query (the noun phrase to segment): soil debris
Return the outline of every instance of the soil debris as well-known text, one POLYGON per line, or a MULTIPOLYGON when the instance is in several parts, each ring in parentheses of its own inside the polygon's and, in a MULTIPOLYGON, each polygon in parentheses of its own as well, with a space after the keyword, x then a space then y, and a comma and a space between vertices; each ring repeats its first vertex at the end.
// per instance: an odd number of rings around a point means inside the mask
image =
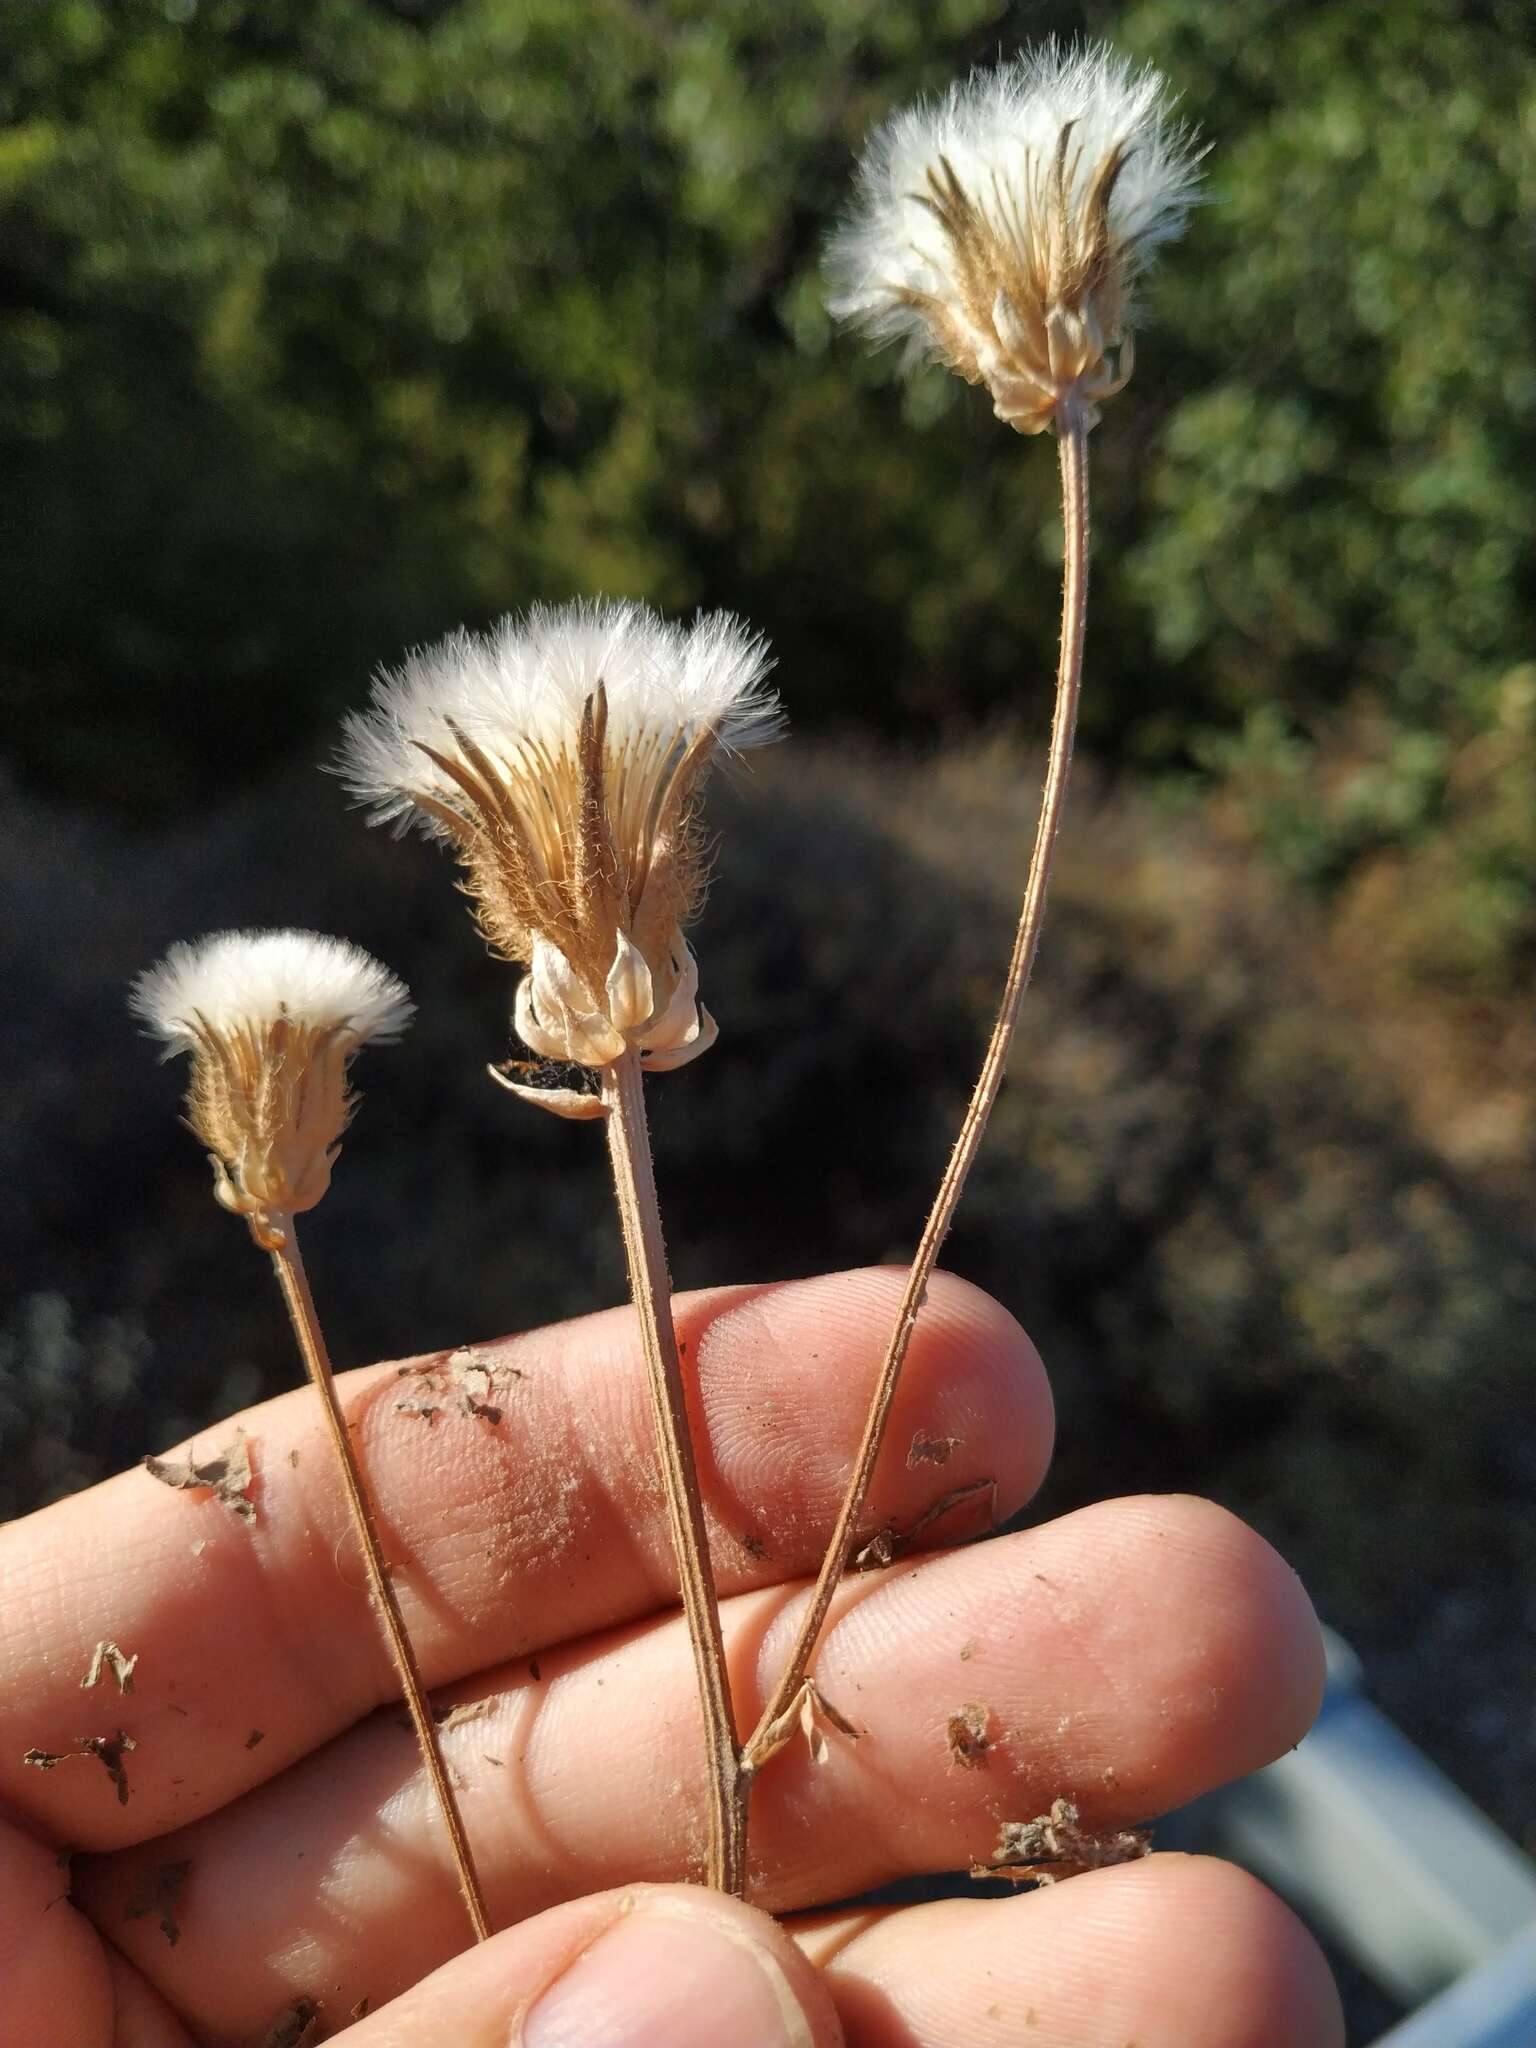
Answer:
POLYGON ((418 1417, 431 1425, 435 1423, 441 1412, 440 1404, 417 1399, 400 1400, 394 1404, 395 1412, 418 1417))
POLYGON ((320 2009, 316 2000, 301 1996, 283 2009, 259 2043, 257 2048, 310 2048, 318 2040, 320 2009))
POLYGON ((177 1914, 191 1868, 191 1860, 181 1859, 149 1867, 142 1872, 138 1884, 124 1909, 124 1919, 129 1920, 152 1917, 156 1919, 169 1944, 174 1947, 181 1937, 177 1914))
POLYGON ((1003 1822, 991 1862, 971 1865, 972 1877, 989 1877, 1044 1886, 1092 1870, 1134 1861, 1151 1853, 1151 1831, 1134 1829, 1098 1833, 1081 1828, 1077 1805, 1065 1797, 1057 1797, 1048 1813, 1026 1822, 1003 1822))
POLYGON ((962 1768, 975 1770, 984 1767, 992 1742, 990 1734, 991 1711, 985 1704, 967 1703, 949 1716, 946 1729, 949 1752, 953 1762, 962 1768))
POLYGON ((128 1657, 114 1642, 103 1640, 96 1644, 86 1676, 81 1681, 81 1689, 91 1689, 101 1683, 105 1672, 109 1669, 121 1695, 133 1691, 133 1674, 139 1659, 138 1653, 128 1657))
MULTIPOLYGON (((483 1419, 495 1426, 503 1420, 503 1407, 492 1403, 498 1372, 514 1380, 525 1376, 518 1368, 489 1366, 474 1347, 466 1346, 424 1363, 399 1366, 397 1376, 419 1380, 426 1391, 440 1396, 452 1393, 456 1410, 467 1417, 483 1419)), ((434 1405, 425 1401, 396 1403, 397 1411, 433 1418, 441 1409, 441 1401, 434 1405)))
POLYGON ((239 1431, 214 1457, 199 1463, 193 1457, 190 1446, 185 1459, 145 1457, 144 1468, 157 1480, 174 1489, 207 1489, 216 1499, 248 1525, 257 1520, 257 1507, 249 1495, 252 1477, 247 1440, 243 1431, 239 1431))
POLYGON ((908 1469, 914 1469, 925 1463, 940 1466, 948 1462, 954 1451, 962 1446, 961 1438, 934 1436, 920 1429, 913 1435, 906 1460, 908 1469))

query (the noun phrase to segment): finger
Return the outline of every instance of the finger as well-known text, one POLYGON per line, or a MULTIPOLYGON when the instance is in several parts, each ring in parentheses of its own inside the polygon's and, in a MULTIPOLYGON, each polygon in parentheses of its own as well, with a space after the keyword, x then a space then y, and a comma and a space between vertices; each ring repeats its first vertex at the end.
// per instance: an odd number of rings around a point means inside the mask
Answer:
MULTIPOLYGON (((316 1401, 306 1388, 246 1414, 256 1519, 247 1524, 209 1495, 173 1490, 136 1470, 0 1533, 0 1668, 11 1674, 0 1707, 0 1795, 59 1839, 96 1847, 147 1839, 262 1782, 399 1691, 367 1599, 316 1401), (138 1658, 131 1695, 80 1689, 96 1644, 107 1638, 138 1658), (100 1761, 75 1756, 82 1739, 124 1731, 137 1747, 125 1755, 126 1803, 100 1761), (46 1773, 21 1762, 30 1749, 67 1757, 46 1773)), ((484 1348, 500 1420, 464 1412, 463 1394, 385 1366, 345 1376, 341 1387, 374 1492, 406 1617, 429 1683, 439 1684, 588 1631, 677 1604, 635 1319, 624 1309, 484 1348), (436 1421, 400 1409, 401 1393, 438 1411, 436 1421)), ((678 1323, 708 1432, 702 1471, 722 1587, 769 1585, 814 1567, 830 1526, 903 1276, 874 1270, 775 1287, 719 1290, 678 1300, 678 1323)), ((1037 1486, 1050 1453, 1051 1407, 1039 1359, 1011 1316, 962 1281, 936 1280, 907 1364, 870 1521, 907 1523, 940 1493, 980 1478, 997 1480, 996 1513, 1013 1511, 1037 1486)), ((977 1528, 977 1505, 932 1534, 977 1528)), ((203 1456, 228 1438, 223 1430, 202 1441, 203 1456)))
POLYGON ((30 2048, 113 2048, 113 2001, 105 1957, 95 1930, 69 1903, 68 1861, 0 1819, 0 2041, 30 2044, 30 2048))
POLYGON ((1338 1996, 1320 1951, 1292 1914, 1257 1881, 1230 1865, 1199 1858, 1159 1855, 1145 1862, 1089 1874, 1040 1892, 1007 1900, 953 1901, 883 1914, 841 1915, 799 1933, 806 1953, 824 1969, 851 2048, 1118 2048, 1340 2048, 1345 2036, 1338 1996))
POLYGON ((553 1910, 457 1958, 380 2011, 339 2035, 337 2048, 594 2048, 842 2048, 843 2038, 828 1991, 791 1939, 770 1918, 735 1901, 692 1887, 633 1887, 584 1899, 553 1910))
POLYGON ((28 2048, 192 2048, 188 2035, 164 2003, 124 1959, 102 1943, 93 1925, 71 1904, 70 1854, 42 1845, 5 1820, 0 1820, 0 2043, 26 2043, 28 2048))
MULTIPOLYGON (((1322 1660, 1316 1622, 1294 1576, 1259 1538, 1211 1504, 1179 1498, 1110 1502, 1034 1531, 848 1583, 817 1668, 824 1690, 864 1731, 815 1766, 798 1746, 767 1766, 752 1803, 753 1900, 775 1911, 845 1896, 904 1873, 961 1866, 992 1851, 1001 1821, 1033 1818, 1067 1795, 1089 1828, 1117 1827, 1171 1807, 1274 1758, 1303 1734, 1321 1696, 1322 1660), (952 1751, 948 1719, 968 1704, 982 1707, 987 1746, 971 1768, 952 1751)), ((82 1872, 82 1896, 91 1914, 202 2031, 234 2035, 317 1983, 382 1998, 427 1972, 462 1942, 460 1913, 433 1809, 400 1716, 378 1715, 263 1791, 147 1850, 107 1858, 82 1872), (123 1913, 151 1864, 170 1859, 189 1865, 178 1946, 123 1913)), ((565 1650, 547 1661, 537 1683, 522 1666, 480 1683, 490 1711, 450 1732, 449 1749, 497 1926, 613 1881, 661 1881, 697 1872, 703 1833, 700 1723, 683 1629, 670 1621, 565 1650)), ((725 1607, 738 1701, 746 1705, 779 1670, 797 1595, 742 1595, 725 1607)))

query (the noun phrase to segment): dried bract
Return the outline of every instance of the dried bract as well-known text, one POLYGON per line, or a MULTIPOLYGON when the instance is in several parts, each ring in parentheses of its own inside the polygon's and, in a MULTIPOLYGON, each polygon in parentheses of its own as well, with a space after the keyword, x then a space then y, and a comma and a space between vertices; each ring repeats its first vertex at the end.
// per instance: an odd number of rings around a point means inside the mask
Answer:
MULTIPOLYGON (((377 679, 370 711, 349 721, 341 772, 380 820, 412 822, 454 847, 484 936, 495 954, 527 967, 514 1004, 517 1030, 530 1049, 546 1060, 603 1069, 635 1047, 650 1071, 682 1065, 712 1044, 716 1026, 697 1000, 698 966, 682 934, 703 893, 706 851, 695 814, 712 758, 772 738, 779 724, 765 644, 728 614, 705 615, 685 629, 634 603, 604 602, 533 609, 482 636, 461 631, 377 679)), ((566 1116, 592 1116, 594 1098, 570 1089, 526 1086, 497 1074, 512 1091, 566 1116)))
POLYGON ((1165 84, 1155 69, 1136 69, 1103 46, 1064 49, 1053 39, 1036 50, 957 85, 941 100, 904 109, 874 134, 861 161, 855 205, 829 250, 833 312, 881 340, 904 339, 911 361, 930 356, 991 393, 998 417, 1026 434, 1043 431, 1070 405, 1090 427, 1100 401, 1122 388, 1131 371, 1130 299, 1133 283, 1157 246, 1179 234, 1194 195, 1199 154, 1190 130, 1172 120, 1165 84))
POLYGON ((132 1008, 173 1053, 192 1055, 187 1120, 209 1150, 219 1202, 247 1219, 256 1242, 269 1251, 285 1241, 281 1219, 311 1209, 323 1196, 354 1102, 348 1086, 349 1063, 364 1041, 398 1037, 413 1009, 403 985, 370 956, 344 941, 297 931, 220 933, 190 945, 177 945, 133 987, 132 1008))

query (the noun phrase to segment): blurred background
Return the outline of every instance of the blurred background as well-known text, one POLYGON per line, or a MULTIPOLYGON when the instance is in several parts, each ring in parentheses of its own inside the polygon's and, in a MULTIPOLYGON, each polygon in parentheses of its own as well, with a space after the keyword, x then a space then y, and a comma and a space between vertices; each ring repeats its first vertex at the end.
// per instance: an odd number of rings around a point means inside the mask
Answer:
POLYGON ((125 982, 173 939, 232 922, 291 922, 347 932, 407 976, 422 1014, 404 1047, 365 1061, 366 1106, 309 1246, 317 1290, 342 1362, 473 1339, 621 1298, 622 1272, 594 1135, 521 1110, 481 1077, 508 1049, 509 974, 484 958, 439 853, 368 832, 317 768, 379 661, 530 599, 602 591, 744 611, 775 643, 792 739, 714 788, 719 874, 697 942, 722 1041, 705 1063, 651 1091, 678 1284, 906 1257, 974 1072, 1011 932, 1048 722, 1060 547, 1053 448, 1000 429, 982 397, 936 371, 909 383, 827 326, 817 262, 865 130, 903 100, 1047 32, 1099 34, 1165 70, 1212 146, 1207 203, 1147 288, 1136 376, 1093 437, 1097 525, 1083 758, 1045 947, 1007 1091, 947 1255, 1033 1330, 1059 1388, 1062 1448, 1042 1512, 1132 1487, 1190 1486, 1227 1502, 1279 1542, 1364 1660, 1374 1696, 1515 1838, 1536 1849, 1535 1544, 1529 1369, 1536 1302, 1536 263, 1536 20, 1525 0, 1146 0, 1088 6, 941 0, 28 0, 0 11, 0 431, 4 468, 4 1128, 0 1140, 0 1513, 45 1502, 293 1378, 293 1358, 265 1267, 213 1203, 176 1092, 126 1018, 125 982))

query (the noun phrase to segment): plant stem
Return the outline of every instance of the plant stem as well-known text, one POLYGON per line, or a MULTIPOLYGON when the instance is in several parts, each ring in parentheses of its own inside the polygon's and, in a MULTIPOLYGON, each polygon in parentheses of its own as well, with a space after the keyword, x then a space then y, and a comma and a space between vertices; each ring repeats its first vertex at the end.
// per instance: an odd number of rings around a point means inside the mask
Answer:
POLYGON ((1053 726, 1042 802, 1021 911, 1001 1002, 976 1085, 912 1262, 889 1344, 879 1372, 852 1473, 817 1582, 779 1684, 744 1751, 749 1767, 756 1768, 772 1753, 774 1724, 781 1721, 804 1684, 837 1585, 842 1577, 871 1482, 901 1372, 927 1288, 1002 1083, 1022 1000, 1029 982, 1041 932, 1052 865, 1068 783, 1080 691, 1087 594, 1089 523, 1087 429, 1075 408, 1062 407, 1057 429, 1063 503, 1064 547, 1062 624, 1053 726))
POLYGON ((389 1574, 367 1489, 335 1388, 333 1370, 311 1294, 292 1218, 284 1217, 282 1243, 272 1250, 273 1263, 306 1367, 321 1401, 342 1476, 350 1513, 360 1541, 373 1598, 383 1620, 401 1690, 448 1834, 460 1887, 476 1941, 486 1941, 491 1930, 460 1807, 443 1758, 439 1732, 428 1705, 419 1666, 389 1574))
POLYGON ((704 1721, 709 1779, 710 1823, 707 1881, 713 1888, 742 1897, 746 1887, 747 1775, 743 1772, 732 1707, 704 1514, 686 1407, 654 1177, 639 1055, 632 1049, 601 1073, 609 1146, 634 1301, 640 1320, 659 1458, 704 1721))

